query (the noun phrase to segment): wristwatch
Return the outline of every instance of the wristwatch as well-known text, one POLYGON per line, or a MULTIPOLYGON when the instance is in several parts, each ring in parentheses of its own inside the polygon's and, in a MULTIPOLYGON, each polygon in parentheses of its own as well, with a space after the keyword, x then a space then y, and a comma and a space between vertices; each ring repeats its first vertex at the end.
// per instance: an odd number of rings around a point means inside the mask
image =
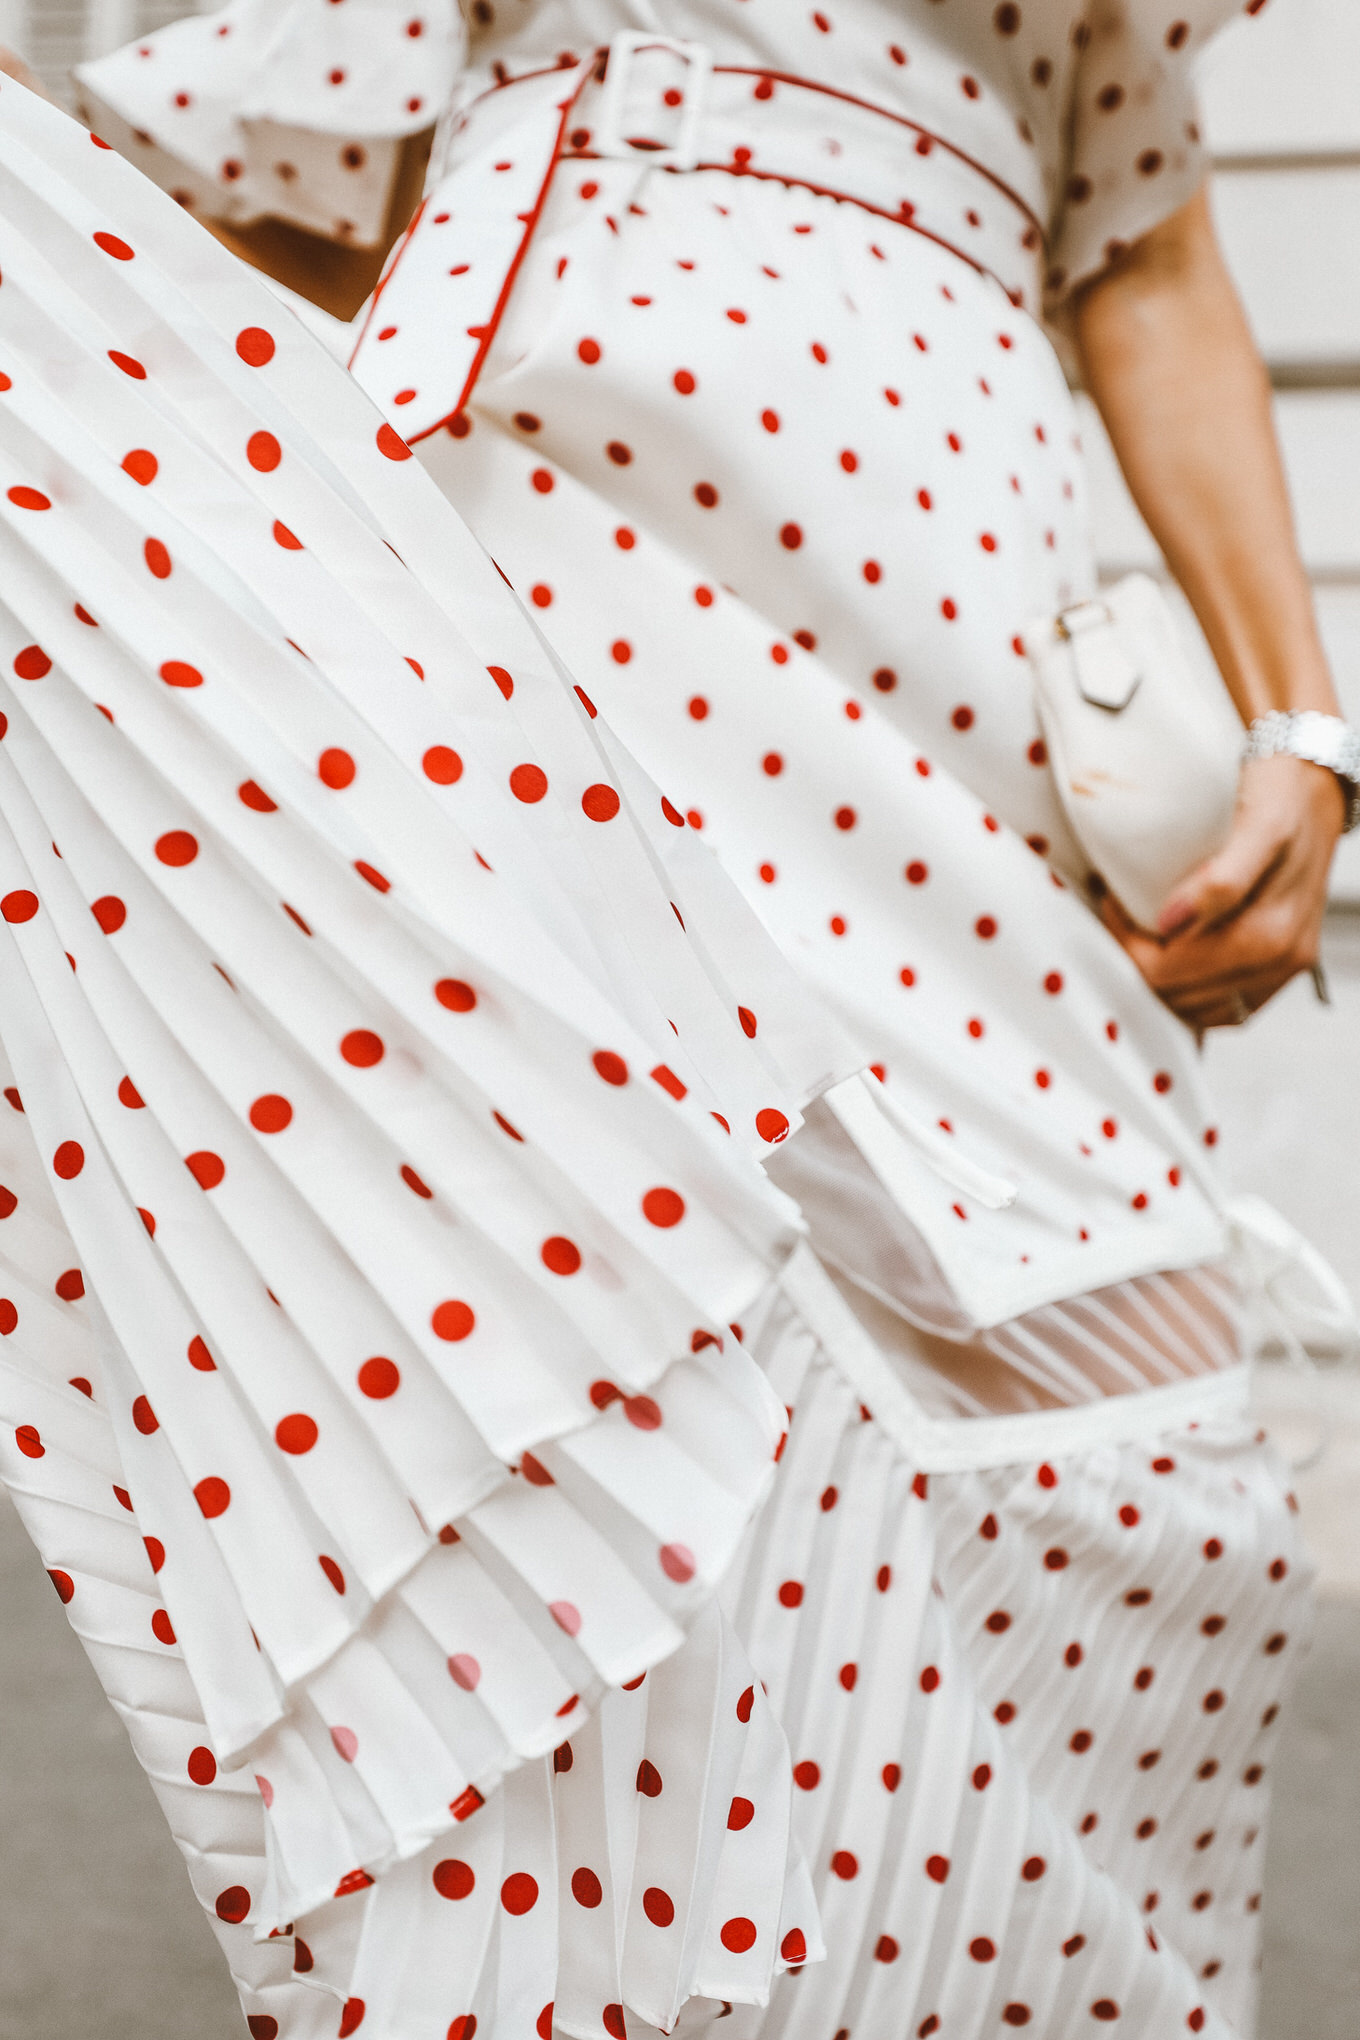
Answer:
POLYGON ((1360 826, 1360 733, 1342 718, 1314 710, 1272 710, 1249 724, 1243 750, 1243 762, 1284 753, 1333 771, 1341 786, 1347 807, 1343 833, 1360 826))

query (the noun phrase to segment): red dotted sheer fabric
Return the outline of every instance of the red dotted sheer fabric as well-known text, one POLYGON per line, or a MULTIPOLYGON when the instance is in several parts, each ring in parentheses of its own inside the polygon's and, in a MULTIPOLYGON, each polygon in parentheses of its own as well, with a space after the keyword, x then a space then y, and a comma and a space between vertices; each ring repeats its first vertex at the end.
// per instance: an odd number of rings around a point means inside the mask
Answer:
MULTIPOLYGON (((471 11, 300 1, 187 21, 83 74, 100 126, 192 212, 285 216, 348 240, 377 238, 399 142, 460 98, 421 214, 356 335, 355 379, 111 151, 4 86, 0 154, 15 206, 0 295, 1 982, 0 1469, 153 1779, 238 1982, 252 2039, 606 2040, 722 2024, 752 2040, 1098 2033, 1244 2040, 1251 2028, 1264 1780, 1307 1613, 1304 1559, 1277 1464, 1246 1420, 1212 1116, 1189 1044, 1047 861, 1061 839, 1017 641, 1028 620, 1093 585, 1073 408, 1036 308, 1190 193, 1201 175, 1187 65, 1227 6, 889 5, 665 7, 654 25, 712 48, 716 163, 686 175, 594 147, 605 115, 592 52, 626 24, 604 1, 471 11)), ((653 50, 634 73, 625 129, 673 141, 692 59, 653 50)))

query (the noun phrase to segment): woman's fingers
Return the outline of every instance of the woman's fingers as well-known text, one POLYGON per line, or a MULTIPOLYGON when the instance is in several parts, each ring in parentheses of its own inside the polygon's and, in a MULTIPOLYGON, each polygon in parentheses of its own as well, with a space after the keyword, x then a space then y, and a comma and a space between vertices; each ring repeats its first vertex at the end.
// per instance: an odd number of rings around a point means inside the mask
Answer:
POLYGON ((1336 837, 1338 801, 1331 776, 1291 758, 1275 758, 1247 767, 1233 832, 1222 850, 1177 887, 1164 906, 1155 935, 1135 925, 1113 897, 1100 901, 1101 918, 1163 1001, 1195 1030, 1240 1023, 1316 960, 1329 861, 1336 837))

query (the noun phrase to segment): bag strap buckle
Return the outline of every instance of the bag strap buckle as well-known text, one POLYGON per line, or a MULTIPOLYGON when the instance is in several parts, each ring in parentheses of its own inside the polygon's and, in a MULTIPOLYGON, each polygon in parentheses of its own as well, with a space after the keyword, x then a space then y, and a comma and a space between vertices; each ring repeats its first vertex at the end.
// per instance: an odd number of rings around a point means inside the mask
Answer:
POLYGON ((601 100, 593 137, 594 151, 601 157, 619 159, 643 155, 651 165, 689 171, 697 166, 700 125, 706 105, 713 65, 712 52, 703 44, 650 32, 629 30, 618 33, 610 43, 601 100), (637 54, 658 49, 670 51, 687 65, 684 87, 671 88, 681 94, 677 102, 682 108, 676 141, 669 146, 641 136, 629 137, 622 133, 632 62, 637 54))
POLYGON ((1059 640, 1069 645, 1078 690, 1085 701, 1110 713, 1118 713, 1128 706, 1140 684, 1142 673, 1120 639, 1117 619, 1106 602, 1094 600, 1067 607, 1054 619, 1054 631, 1059 640))

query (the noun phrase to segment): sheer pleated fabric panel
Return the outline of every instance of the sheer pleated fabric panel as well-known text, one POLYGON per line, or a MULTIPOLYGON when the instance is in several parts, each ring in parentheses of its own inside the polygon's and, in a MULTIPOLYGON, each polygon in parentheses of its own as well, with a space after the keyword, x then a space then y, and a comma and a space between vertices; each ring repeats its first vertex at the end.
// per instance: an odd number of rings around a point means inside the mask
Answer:
POLYGON ((767 2015, 735 2014, 736 2033, 978 2034, 1027 2025, 1050 2040, 1077 2040, 1109 2021, 1139 2035, 1251 2031, 1267 1773, 1282 1699, 1308 1632, 1307 1563, 1280 1473, 1248 1424, 1224 1421, 1040 1462, 927 1477, 884 1432, 809 1332, 791 1325, 781 1301, 756 1339, 771 1339, 770 1380, 792 1412, 780 1479, 723 1596, 790 1739, 798 1833, 812 1868, 828 1961, 779 1982, 767 2015))

